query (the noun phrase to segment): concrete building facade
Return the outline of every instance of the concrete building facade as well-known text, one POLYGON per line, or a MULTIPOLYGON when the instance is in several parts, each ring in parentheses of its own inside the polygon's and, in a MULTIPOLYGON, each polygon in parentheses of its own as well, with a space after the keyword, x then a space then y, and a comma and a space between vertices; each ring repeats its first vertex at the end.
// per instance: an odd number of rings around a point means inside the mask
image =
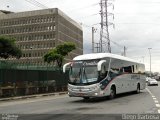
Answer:
POLYGON ((12 58, 8 60, 21 63, 45 64, 43 60, 43 57, 47 52, 63 42, 68 42, 68 41, 72 42, 76 44, 76 50, 72 51, 66 58, 66 60, 69 60, 78 55, 83 54, 83 34, 82 27, 77 23, 57 8, 52 8, 54 9, 50 9, 31 11, 15 13, 3 11, 0 11, 0 35, 8 36, 11 37, 15 37, 17 46, 21 49, 23 53, 22 57, 18 60, 12 58))

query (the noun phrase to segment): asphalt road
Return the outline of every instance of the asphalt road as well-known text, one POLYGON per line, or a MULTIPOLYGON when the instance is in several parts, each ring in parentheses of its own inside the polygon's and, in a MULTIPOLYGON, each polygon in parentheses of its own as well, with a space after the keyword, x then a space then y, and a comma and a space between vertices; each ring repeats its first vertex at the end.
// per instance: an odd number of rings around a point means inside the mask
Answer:
POLYGON ((54 120, 63 120, 61 119, 68 120, 82 120, 80 119, 87 120, 93 119, 97 120, 106 119, 106 117, 109 117, 109 119, 117 120, 118 118, 122 118, 120 114, 146 114, 151 113, 155 114, 160 112, 159 110, 160 106, 158 105, 160 102, 160 83, 159 81, 159 86, 147 86, 147 89, 144 90, 139 94, 130 93, 119 95, 115 99, 111 100, 104 98, 85 100, 81 98, 68 97, 68 95, 52 96, 43 97, 37 98, 32 98, 23 100, 11 101, 6 101, 0 102, 0 112, 3 116, 0 119, 7 114, 12 115, 19 115, 19 120, 23 119, 24 120, 32 120, 30 119, 37 120, 52 120, 54 117, 54 120), (116 114, 113 118, 113 114, 116 114))

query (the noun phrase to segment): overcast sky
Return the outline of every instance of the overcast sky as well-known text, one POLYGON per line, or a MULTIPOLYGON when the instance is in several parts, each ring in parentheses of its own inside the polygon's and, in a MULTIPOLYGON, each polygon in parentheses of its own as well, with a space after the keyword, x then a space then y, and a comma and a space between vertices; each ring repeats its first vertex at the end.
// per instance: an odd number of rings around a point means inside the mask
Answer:
MULTIPOLYGON (((129 57, 145 63, 147 69, 149 72, 149 52, 148 48, 153 48, 151 49, 152 61, 152 71, 156 72, 160 72, 160 60, 159 62, 160 56, 160 0, 114 0, 114 8, 113 12, 109 7, 109 11, 114 13, 116 19, 112 20, 110 17, 110 21, 116 25, 114 30, 111 26, 109 29, 110 34, 111 44, 112 53, 121 54, 123 51, 123 46, 127 47, 126 55, 129 57), (114 44, 113 42, 120 44, 118 45, 114 44)), ((100 23, 100 15, 98 14, 100 10, 99 4, 100 0, 36 0, 39 2, 49 8, 53 8, 57 7, 65 13, 70 17, 82 25, 84 34, 83 38, 84 42, 84 53, 91 53, 91 27, 94 26, 97 30, 95 34, 95 41, 98 42, 99 40, 99 33, 100 27, 98 23, 100 23)), ((43 9, 41 7, 37 7, 27 1, 33 2, 33 0, 0 0, 0 9, 13 11, 15 12, 28 11, 32 10, 43 9)))

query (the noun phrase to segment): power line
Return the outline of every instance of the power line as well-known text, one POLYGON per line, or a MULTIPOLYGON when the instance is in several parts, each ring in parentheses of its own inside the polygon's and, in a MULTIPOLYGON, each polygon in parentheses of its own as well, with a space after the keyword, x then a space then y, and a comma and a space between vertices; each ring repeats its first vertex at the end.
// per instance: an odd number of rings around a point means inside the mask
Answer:
POLYGON ((111 41, 111 42, 119 47, 121 47, 122 49, 123 46, 112 40, 111 41))
POLYGON ((93 17, 94 16, 99 15, 99 13, 95 13, 97 14, 93 14, 86 16, 78 18, 76 19, 84 19, 89 17, 93 17))
POLYGON ((35 0, 30 0, 32 1, 36 4, 45 9, 49 8, 48 7, 35 0))
POLYGON ((95 3, 93 4, 79 8, 77 8, 69 10, 70 11, 74 12, 81 9, 81 10, 84 9, 89 8, 95 6, 96 6, 100 3, 95 3))
POLYGON ((43 9, 48 9, 48 7, 44 5, 39 2, 38 2, 35 0, 24 0, 35 6, 39 7, 43 9))
MULTIPOLYGON (((126 47, 117 43, 118 42, 116 42, 112 40, 110 40, 111 42, 121 48, 123 48, 125 47, 126 50, 126 47)), ((92 26, 81 23, 82 26, 90 29, 94 26, 92 24, 92 26)), ((97 45, 98 46, 94 48, 96 48, 98 52, 100 52, 99 48, 100 50, 100 43, 93 43, 97 45)), ((107 42, 106 41, 102 41, 102 45, 103 44, 107 45, 107 42)), ((96 31, 99 32, 101 31, 96 28, 96 31)), ((108 37, 104 36, 102 37, 106 38, 108 37)), ((96 25, 101 23, 96 23, 98 24, 93 24, 96 25)))
MULTIPOLYGON (((109 41, 111 42, 117 46, 124 49, 124 55, 126 55, 126 50, 127 48, 125 46, 121 45, 118 43, 112 40, 109 41)), ((97 47, 93 47, 97 49, 97 52, 100 52, 100 43, 93 43, 96 44, 97 47)), ((92 26, 81 23, 82 26, 90 29, 94 26, 92 25, 92 26)), ((102 41, 102 45, 103 44, 107 45, 107 41, 102 41)), ((103 37, 107 39, 107 36, 105 36, 105 32, 103 36, 103 37)), ((96 31, 99 32, 101 31, 96 28, 96 31)), ((96 25, 101 24, 99 23, 95 24, 94 25, 96 25)))
POLYGON ((92 28, 92 26, 82 23, 79 24, 81 25, 88 28, 92 28))

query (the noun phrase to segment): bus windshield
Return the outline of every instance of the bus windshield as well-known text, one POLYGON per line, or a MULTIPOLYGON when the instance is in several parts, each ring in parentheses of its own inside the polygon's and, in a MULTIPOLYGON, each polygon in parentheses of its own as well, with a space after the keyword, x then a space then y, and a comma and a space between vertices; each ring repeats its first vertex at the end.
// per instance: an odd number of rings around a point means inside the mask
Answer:
POLYGON ((69 83, 74 84, 91 84, 97 82, 98 78, 97 63, 99 61, 79 61, 81 62, 76 62, 72 63, 69 74, 69 83))
POLYGON ((80 83, 80 80, 82 72, 81 73, 82 69, 82 62, 78 62, 76 63, 72 63, 69 73, 69 82, 74 83, 80 83))

